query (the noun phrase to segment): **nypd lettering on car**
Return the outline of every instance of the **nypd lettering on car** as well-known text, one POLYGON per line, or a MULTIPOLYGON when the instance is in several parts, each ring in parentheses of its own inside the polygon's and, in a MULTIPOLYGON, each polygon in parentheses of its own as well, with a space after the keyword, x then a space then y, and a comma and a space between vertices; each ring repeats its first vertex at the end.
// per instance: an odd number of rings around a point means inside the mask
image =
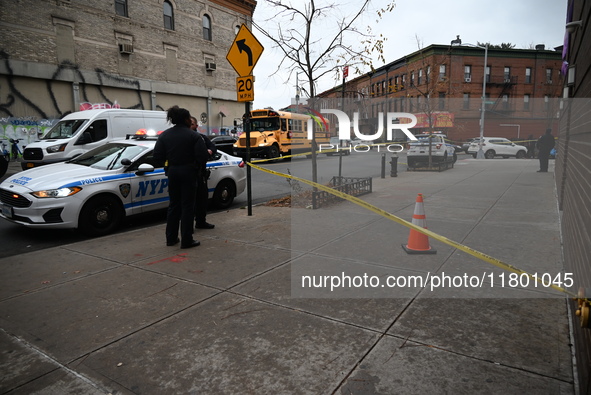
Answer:
MULTIPOLYGON (((78 228, 89 235, 102 235, 112 232, 126 216, 162 209, 168 207, 168 181, 163 168, 155 168, 152 154, 156 139, 127 139, 117 140, 96 148, 68 162, 33 168, 16 174, 0 184, 0 218, 32 228, 78 228)), ((208 168, 213 170, 208 181, 209 197, 216 208, 228 208, 235 197, 244 191, 246 183, 246 172, 242 159, 220 152, 206 164, 208 168)))

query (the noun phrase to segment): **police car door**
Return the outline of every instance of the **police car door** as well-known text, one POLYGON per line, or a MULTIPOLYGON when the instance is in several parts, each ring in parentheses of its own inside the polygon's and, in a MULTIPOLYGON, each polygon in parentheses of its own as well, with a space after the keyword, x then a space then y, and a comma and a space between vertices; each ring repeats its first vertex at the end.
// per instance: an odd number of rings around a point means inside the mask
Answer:
POLYGON ((155 168, 153 172, 144 173, 138 171, 138 167, 144 163, 154 165, 152 151, 133 163, 129 170, 133 175, 130 179, 130 190, 131 202, 129 203, 132 214, 151 211, 161 209, 168 207, 169 196, 168 195, 168 179, 165 174, 163 167, 155 168))

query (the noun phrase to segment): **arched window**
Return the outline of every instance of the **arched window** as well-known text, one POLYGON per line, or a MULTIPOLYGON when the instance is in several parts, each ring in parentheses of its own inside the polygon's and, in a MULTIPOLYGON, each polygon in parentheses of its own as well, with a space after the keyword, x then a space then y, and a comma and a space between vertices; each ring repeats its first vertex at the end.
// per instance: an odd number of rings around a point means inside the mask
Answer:
POLYGON ((202 19, 203 29, 203 37, 205 40, 212 41, 211 20, 209 16, 205 14, 202 19))
POLYGON ((164 1, 163 6, 164 26, 165 28, 170 30, 174 30, 174 20, 173 9, 172 4, 168 1, 164 1))
POLYGON ((115 0, 115 8, 116 14, 120 16, 126 17, 128 16, 127 5, 127 0, 115 0))

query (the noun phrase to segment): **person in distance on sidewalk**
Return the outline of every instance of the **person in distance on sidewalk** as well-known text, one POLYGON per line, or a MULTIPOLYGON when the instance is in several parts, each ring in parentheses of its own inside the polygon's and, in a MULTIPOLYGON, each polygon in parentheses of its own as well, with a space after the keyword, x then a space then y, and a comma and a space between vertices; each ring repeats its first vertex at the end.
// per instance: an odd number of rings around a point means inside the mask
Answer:
POLYGON ((548 172, 548 165, 550 153, 555 145, 555 141, 551 129, 547 129, 545 134, 539 138, 537 143, 537 147, 539 151, 538 155, 540 164, 540 168, 537 172, 548 172))
POLYGON ((202 138, 207 148, 208 156, 204 158, 198 158, 200 165, 200 170, 197 175, 196 195, 195 204, 195 228, 200 229, 212 229, 216 226, 206 221, 207 208, 208 204, 208 187, 207 182, 210 172, 207 168, 207 162, 208 158, 217 152, 217 148, 211 141, 208 136, 201 134, 197 129, 198 124, 195 117, 191 117, 191 129, 201 138, 202 138))
POLYGON ((181 248, 190 248, 199 246, 200 242, 193 239, 193 223, 197 175, 199 164, 198 157, 206 156, 207 150, 205 144, 190 128, 191 118, 189 111, 176 105, 167 110, 167 118, 174 126, 161 133, 155 145, 153 157, 156 163, 163 164, 168 161, 168 191, 170 200, 167 214, 166 237, 166 244, 171 247, 181 241, 181 248), (181 238, 179 241, 179 221, 181 230, 181 238))

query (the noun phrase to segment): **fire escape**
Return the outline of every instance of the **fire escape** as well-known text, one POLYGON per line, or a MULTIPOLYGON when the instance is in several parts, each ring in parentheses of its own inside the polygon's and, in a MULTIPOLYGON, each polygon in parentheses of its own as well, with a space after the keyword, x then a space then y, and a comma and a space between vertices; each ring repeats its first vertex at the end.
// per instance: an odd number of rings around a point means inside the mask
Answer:
POLYGON ((487 104, 486 110, 492 115, 496 114, 500 116, 506 116, 515 111, 513 101, 510 99, 515 96, 511 94, 518 81, 517 76, 501 76, 495 77, 488 75, 487 82, 487 86, 497 89, 488 89, 491 94, 491 100, 493 96, 493 91, 496 98, 493 104, 487 104), (498 97, 496 93, 498 90, 498 97))

